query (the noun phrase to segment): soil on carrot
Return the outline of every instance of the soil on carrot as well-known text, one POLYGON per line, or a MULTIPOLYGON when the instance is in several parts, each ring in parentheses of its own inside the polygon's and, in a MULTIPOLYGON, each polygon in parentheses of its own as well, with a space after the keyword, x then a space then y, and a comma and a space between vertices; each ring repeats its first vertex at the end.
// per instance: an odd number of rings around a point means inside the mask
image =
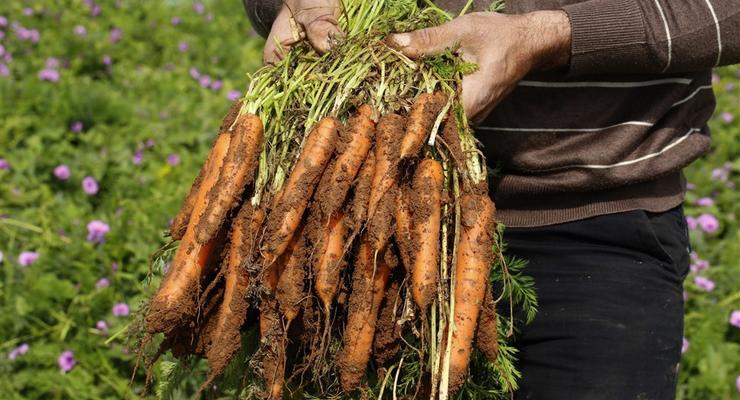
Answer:
POLYGON ((426 93, 419 96, 413 104, 409 113, 408 123, 406 126, 407 135, 403 138, 409 137, 405 140, 411 140, 412 138, 421 139, 418 143, 414 142, 410 147, 406 147, 402 150, 405 154, 400 155, 406 159, 418 156, 433 127, 438 115, 445 105, 447 101, 447 96, 440 92, 436 92, 433 94, 426 93), (422 132, 421 138, 418 134, 408 134, 411 132, 422 132))
POLYGON ((354 183, 353 197, 350 203, 349 225, 354 233, 364 224, 367 218, 367 214, 372 184, 376 161, 375 154, 375 150, 371 149, 354 183))
POLYGON ((397 322, 399 317, 398 312, 400 309, 400 285, 398 277, 393 279, 386 292, 379 312, 373 346, 373 351, 375 362, 382 367, 387 367, 391 361, 393 361, 400 352, 401 344, 401 327, 397 322))
POLYGON ((308 249, 306 233, 304 228, 299 228, 284 254, 288 257, 285 268, 281 274, 278 283, 275 295, 280 307, 280 310, 286 318, 288 322, 292 321, 298 314, 300 310, 300 303, 305 297, 305 288, 306 266, 308 259, 308 249))
POLYGON ((281 399, 285 372, 285 337, 282 324, 278 312, 278 305, 276 299, 263 299, 260 306, 261 355, 260 360, 262 375, 265 386, 264 398, 281 399))
POLYGON ((449 114, 441 132, 441 137, 452 158, 453 163, 458 171, 465 171, 465 158, 462 149, 458 129, 457 122, 453 114, 449 114))
POLYGON ((397 186, 392 186, 382 197, 373 216, 370 220, 367 227, 367 232, 374 249, 378 251, 383 250, 392 234, 394 226, 393 223, 395 219, 396 201, 398 190, 397 186))
POLYGON ((495 304, 492 293, 492 287, 489 283, 486 293, 479 318, 476 336, 476 346, 486 357, 491 362, 495 362, 497 358, 498 354, 497 322, 495 304))

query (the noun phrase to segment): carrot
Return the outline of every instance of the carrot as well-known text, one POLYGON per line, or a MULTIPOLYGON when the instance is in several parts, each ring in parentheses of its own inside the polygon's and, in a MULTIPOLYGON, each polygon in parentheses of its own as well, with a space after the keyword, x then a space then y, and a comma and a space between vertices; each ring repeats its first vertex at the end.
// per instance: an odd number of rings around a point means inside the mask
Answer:
POLYGON ((375 170, 375 151, 371 149, 362 167, 354 184, 353 197, 349 206, 349 213, 348 222, 353 232, 358 232, 367 219, 368 210, 372 181, 375 170))
POLYGON ((402 263, 409 274, 412 268, 413 249, 412 232, 413 228, 412 219, 409 201, 409 192, 411 188, 404 186, 399 189, 396 203, 395 218, 396 223, 395 228, 395 241, 398 247, 402 263))
POLYGON ((316 201, 325 220, 335 213, 343 204, 352 183, 359 171, 370 150, 375 134, 375 124, 372 118, 372 107, 363 104, 348 121, 345 127, 340 130, 337 151, 338 155, 324 174, 318 187, 316 201))
POLYGON ((265 298, 260 305, 260 324, 262 359, 262 374, 265 385, 265 392, 263 397, 269 399, 282 399, 285 371, 285 337, 282 324, 278 314, 278 306, 277 301, 273 298, 265 298))
POLYGON ((476 336, 476 347, 485 355, 489 362, 495 362, 498 356, 497 318, 494 299, 492 293, 493 287, 489 284, 487 286, 483 304, 479 318, 476 336))
POLYGON ((302 151, 287 181, 267 223, 262 253, 267 265, 274 263, 278 256, 284 252, 298 226, 316 185, 329 161, 332 156, 340 123, 334 117, 324 117, 307 137, 302 151))
POLYGON ((208 169, 199 188, 194 207, 187 229, 176 252, 170 267, 158 291, 152 299, 147 316, 147 329, 149 333, 167 332, 178 326, 184 321, 195 315, 195 297, 199 290, 200 280, 203 274, 214 245, 213 241, 203 244, 198 243, 195 237, 195 229, 203 209, 208 205, 207 193, 215 184, 230 142, 230 136, 221 134, 217 138, 212 151, 213 157, 209 157, 208 169))
POLYGON ((418 196, 413 215, 414 237, 416 243, 411 274, 411 291, 412 297, 423 313, 431 303, 436 292, 438 280, 440 238, 441 202, 444 174, 441 163, 432 159, 424 159, 419 165, 415 174, 413 182, 413 190, 418 196))
POLYGON ((418 96, 411 108, 403 139, 400 145, 400 159, 404 160, 417 155, 421 149, 430 133, 438 115, 445 105, 447 98, 442 92, 435 92, 433 93, 424 93, 418 96))
POLYGON ((347 237, 347 227, 345 221, 345 215, 341 210, 331 218, 328 228, 324 232, 324 236, 321 240, 319 247, 316 253, 318 256, 314 265, 314 288, 318 296, 322 303, 324 311, 328 314, 332 303, 338 289, 341 270, 344 264, 342 262, 344 254, 347 237))
POLYGON ((185 233, 190 219, 201 184, 207 173, 215 161, 217 144, 221 135, 227 135, 227 128, 232 125, 238 114, 241 105, 241 101, 235 101, 232 105, 222 123, 219 134, 206 161, 203 165, 198 175, 194 181, 188 194, 185 198, 181 207, 170 226, 170 235, 173 240, 181 240, 185 233))
POLYGON ((403 137, 403 130, 406 123, 406 119, 397 114, 391 113, 381 117, 378 123, 375 153, 375 169, 372 182, 368 211, 368 217, 372 219, 380 202, 382 197, 394 187, 397 179, 398 157, 398 144, 403 137))
POLYGON ((458 171, 464 172, 466 168, 464 155, 461 143, 456 118, 451 112, 447 117, 443 128, 441 134, 442 141, 447 148, 452 158, 453 163, 458 171))
POLYGON ((210 190, 208 194, 208 204, 199 218, 199 222, 196 227, 196 240, 200 243, 205 243, 216 233, 223 222, 226 213, 234 207, 241 196, 244 189, 253 179, 262 145, 263 137, 263 127, 260 118, 253 114, 243 114, 237 118, 235 126, 231 131, 231 138, 229 146, 217 183, 210 190))
POLYGON ((285 257, 285 263, 284 268, 279 278, 275 295, 281 310, 288 324, 296 318, 300 309, 300 303, 305 297, 305 287, 304 283, 305 275, 305 267, 307 252, 306 234, 305 229, 301 227, 294 235, 288 247, 281 257, 285 257))
POLYGON ((341 386, 347 393, 357 388, 366 370, 372 348, 377 318, 381 303, 384 297, 386 285, 389 279, 390 267, 383 257, 374 270, 373 251, 367 237, 363 237, 355 263, 355 267, 352 278, 352 290, 349 300, 348 313, 342 348, 337 360, 339 366, 341 386))
POLYGON ((464 382, 470 358, 472 341, 487 286, 490 266, 493 261, 492 249, 494 237, 494 229, 495 207, 492 201, 485 195, 464 194, 461 199, 462 215, 461 221, 462 229, 457 248, 457 258, 455 268, 455 282, 454 329, 451 342, 451 355, 449 365, 449 387, 450 393, 454 393, 461 387, 464 382))
POLYGON ((231 359, 241 348, 241 339, 240 330, 246 319, 248 305, 246 297, 249 285, 249 277, 242 265, 251 261, 253 251, 264 217, 264 210, 260 208, 256 209, 247 201, 239 211, 232 226, 228 254, 225 260, 225 284, 223 300, 216 316, 213 330, 208 334, 210 343, 206 355, 210 369, 209 380, 221 374, 231 359))
POLYGON ((400 295, 401 287, 398 279, 393 279, 386 292, 380 308, 376 327, 377 327, 373 343, 373 354, 375 362, 380 366, 387 366, 388 362, 395 358, 399 354, 401 347, 401 326, 397 323, 400 317, 398 314, 402 307, 402 300, 400 295))

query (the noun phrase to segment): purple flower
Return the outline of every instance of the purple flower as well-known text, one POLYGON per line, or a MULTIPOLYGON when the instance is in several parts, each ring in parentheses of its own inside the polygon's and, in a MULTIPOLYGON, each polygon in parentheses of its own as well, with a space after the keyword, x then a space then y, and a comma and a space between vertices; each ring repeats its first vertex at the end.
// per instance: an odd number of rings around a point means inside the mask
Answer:
POLYGON ((133 155, 132 158, 132 163, 135 165, 139 165, 142 163, 143 159, 143 151, 141 150, 136 150, 133 155))
POLYGON ((112 272, 117 272, 119 268, 119 264, 116 262, 112 262, 111 267, 112 272))
POLYGON ((156 143, 154 139, 150 138, 149 139, 148 138, 144 144, 144 146, 146 149, 150 149, 154 147, 156 143))
POLYGON ((27 343, 22 343, 22 344, 12 350, 8 353, 8 359, 12 361, 14 360, 20 355, 26 354, 29 351, 30 347, 27 343))
POLYGON ((684 336, 682 340, 681 352, 682 354, 689 350, 689 342, 684 336))
POLYGON ((206 16, 206 20, 210 22, 213 21, 214 17, 212 13, 211 15, 210 13, 206 16))
POLYGON ((697 199, 695 203, 697 206, 704 207, 710 207, 714 205, 714 202, 712 198, 708 197, 704 197, 697 199))
POLYGON ((686 218, 686 222, 689 229, 693 230, 696 229, 697 225, 697 219, 691 216, 687 216, 686 218))
POLYGON ((98 193, 99 187, 97 182, 94 178, 90 176, 86 176, 82 181, 82 187, 85 193, 89 195, 94 195, 98 193))
POLYGON ((73 352, 68 350, 63 352, 62 352, 58 358, 58 364, 61 370, 65 373, 69 372, 74 368, 76 364, 76 360, 73 352))
POLYGON ((711 81, 712 83, 716 83, 720 81, 720 77, 718 73, 713 72, 711 76, 711 81))
POLYGON ((102 333, 105 334, 109 333, 108 332, 108 325, 106 321, 104 320, 100 320, 96 322, 96 329, 102 333))
POLYGON ((724 123, 729 124, 733 122, 734 118, 734 116, 729 112, 725 111, 720 114, 720 117, 724 123))
POLYGON ((729 323, 734 326, 738 328, 740 328, 740 310, 734 310, 731 314, 729 319, 729 323))
POLYGON ((710 265, 708 261, 700 259, 699 259, 690 265, 690 268, 692 272, 699 272, 708 269, 710 265))
POLYGON ((82 37, 86 36, 87 35, 87 31, 85 27, 81 25, 78 25, 74 27, 74 33, 79 36, 82 37))
POLYGON ((227 93, 226 97, 231 101, 235 101, 241 97, 241 92, 237 90, 231 90, 227 93))
POLYGON ((93 220, 87 224, 88 235, 87 236, 87 240, 94 243, 103 243, 105 236, 110 230, 110 226, 104 222, 100 220, 93 220))
POLYGON ((79 121, 74 121, 70 126, 70 128, 71 132, 75 133, 79 133, 82 132, 83 128, 84 128, 83 123, 79 121))
POLYGON ((122 39, 123 35, 123 31, 119 28, 117 27, 113 27, 110 32, 110 42, 114 44, 118 42, 122 39))
POLYGON ((115 316, 119 317, 128 316, 129 314, 129 306, 125 303, 118 303, 113 306, 112 310, 112 314, 115 316))
POLYGON ((60 76, 58 71, 54 69, 48 68, 43 68, 38 74, 39 79, 43 81, 57 82, 59 80, 60 76))
POLYGON ((0 57, 4 55, 5 53, 5 48, 1 43, 0 45, 0 57))
POLYGON ((59 68, 60 66, 60 60, 54 57, 48 57, 45 64, 46 68, 55 69, 59 68))
POLYGON ((725 85, 725 90, 728 91, 733 91, 735 88, 735 84, 731 82, 725 85))
POLYGON ((27 7, 22 10, 22 11, 25 16, 33 16, 34 12, 32 8, 28 7, 27 7))
POLYGON ((40 34, 38 30, 37 30, 34 29, 29 31, 29 38, 32 43, 38 43, 40 39, 40 34))
POLYGON ((18 257, 18 263, 22 266, 28 266, 34 263, 38 260, 39 256, 39 252, 29 251, 23 251, 18 257))
POLYGON ((102 278, 98 280, 95 285, 96 288, 101 289, 106 288, 110 286, 110 281, 106 278, 102 278))
POLYGON ((711 234, 716 232, 719 228, 719 223, 716 217, 711 214, 705 213, 700 215, 697 219, 698 224, 704 232, 711 234))
POLYGON ((182 19, 178 16, 173 16, 171 19, 171 23, 174 27, 175 26, 179 25, 182 21, 182 19))
POLYGON ((169 154, 167 158, 167 163, 172 166, 175 166, 179 164, 180 162, 180 157, 176 154, 172 153, 174 154, 169 154))
POLYGON ((1 40, 5 37, 5 33, 4 31, 0 31, 0 40, 1 40))
POLYGON ((739 393, 740 391, 740 376, 737 376, 735 383, 736 388, 739 393))
POLYGON ((71 175, 69 167, 66 165, 62 164, 54 168, 53 172, 56 177, 61 180, 67 180, 70 176, 71 175))
POLYGON ((91 15, 92 17, 96 17, 99 16, 102 10, 101 8, 98 4, 94 4, 90 7, 91 15))
POLYGON ((722 167, 718 168, 716 168, 712 170, 711 179, 714 180, 718 180, 724 182, 728 180, 729 176, 729 169, 722 167))
POLYGON ((200 78, 200 72, 195 67, 191 67, 189 70, 189 73, 192 78, 197 80, 198 79, 200 78))
POLYGON ((0 170, 9 170, 10 168, 10 163, 5 159, 0 159, 0 170))
POLYGON ((200 2, 195 2, 193 5, 193 10, 198 14, 203 14, 205 10, 205 6, 200 2))
POLYGON ((715 286, 715 282, 708 278, 701 276, 696 276, 694 279, 694 284, 699 288, 707 292, 710 292, 714 290, 715 286))
POLYGON ((189 44, 185 41, 181 41, 178 46, 180 52, 186 52, 189 48, 189 44))
POLYGON ((207 75, 202 75, 198 80, 201 87, 206 88, 210 85, 211 81, 211 78, 207 75))
POLYGON ((109 55, 105 55, 102 57, 102 61, 104 65, 109 66, 112 64, 112 59, 109 55))
POLYGON ((7 18, 4 16, 0 16, 0 27, 6 27, 7 25, 7 18))
POLYGON ((211 83, 210 88, 215 91, 216 91, 220 90, 223 86, 223 81, 219 80, 215 80, 211 83))

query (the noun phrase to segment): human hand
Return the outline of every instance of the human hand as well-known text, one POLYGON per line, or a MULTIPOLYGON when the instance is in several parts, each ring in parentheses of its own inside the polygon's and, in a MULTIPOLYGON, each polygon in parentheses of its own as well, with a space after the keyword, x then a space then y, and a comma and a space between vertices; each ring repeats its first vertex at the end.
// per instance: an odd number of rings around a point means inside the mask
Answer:
POLYGON ((510 15, 488 12, 473 13, 462 16, 440 26, 404 33, 389 35, 388 44, 411 58, 436 55, 452 47, 465 61, 477 64, 479 70, 463 77, 462 85, 462 102, 469 119, 474 123, 479 122, 530 72, 568 64, 570 53, 570 23, 565 11, 539 11, 520 15, 510 15))
POLYGON ((296 43, 307 38, 312 46, 321 53, 326 52, 329 48, 332 37, 342 35, 338 25, 338 19, 341 8, 339 0, 285 0, 267 38, 263 54, 263 60, 265 64, 271 64, 280 60, 287 49, 296 43))

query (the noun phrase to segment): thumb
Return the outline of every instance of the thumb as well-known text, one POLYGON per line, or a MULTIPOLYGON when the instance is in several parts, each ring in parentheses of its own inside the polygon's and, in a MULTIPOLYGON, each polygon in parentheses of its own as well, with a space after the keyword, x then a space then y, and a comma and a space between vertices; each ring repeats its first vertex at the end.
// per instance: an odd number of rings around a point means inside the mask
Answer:
POLYGON ((389 46, 398 50, 408 57, 415 59, 427 56, 442 54, 446 49, 454 47, 459 44, 459 33, 456 26, 451 22, 438 26, 404 33, 392 34, 388 36, 387 42, 389 46))
POLYGON ((320 53, 326 53, 330 48, 332 38, 340 37, 342 33, 338 27, 338 23, 335 17, 331 15, 324 15, 314 20, 305 26, 304 26, 310 45, 320 53))

